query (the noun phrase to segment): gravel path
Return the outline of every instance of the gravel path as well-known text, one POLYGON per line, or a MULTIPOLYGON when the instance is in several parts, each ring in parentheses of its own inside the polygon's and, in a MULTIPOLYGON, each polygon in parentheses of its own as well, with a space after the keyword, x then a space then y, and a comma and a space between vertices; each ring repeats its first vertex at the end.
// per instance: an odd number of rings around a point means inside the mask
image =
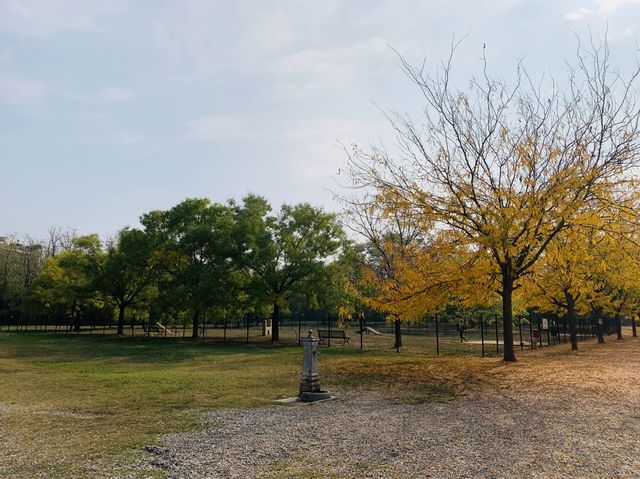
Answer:
POLYGON ((256 477, 349 478, 503 478, 526 477, 548 478, 605 477, 640 478, 640 340, 623 344, 589 347, 578 355, 569 355, 567 351, 533 353, 516 366, 505 367, 504 377, 488 389, 448 402, 416 404, 404 404, 379 396, 340 393, 335 400, 308 405, 280 405, 267 408, 214 412, 205 415, 206 429, 200 432, 165 436, 161 447, 148 447, 150 464, 166 471, 170 478, 252 478, 256 477))

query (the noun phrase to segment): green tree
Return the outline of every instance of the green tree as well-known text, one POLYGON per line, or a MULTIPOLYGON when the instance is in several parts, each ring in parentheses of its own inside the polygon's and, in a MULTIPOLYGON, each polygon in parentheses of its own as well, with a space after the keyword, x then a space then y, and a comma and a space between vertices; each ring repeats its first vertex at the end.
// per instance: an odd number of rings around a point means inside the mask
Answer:
POLYGON ((223 308, 234 301, 237 288, 234 280, 236 276, 232 273, 238 268, 233 260, 237 249, 233 238, 234 224, 233 207, 215 203, 203 197, 185 200, 167 211, 153 211, 142 216, 141 222, 152 240, 157 251, 154 261, 164 277, 160 282, 161 294, 167 293, 173 298, 176 309, 188 310, 191 314, 193 327, 191 335, 195 338, 199 336, 200 316, 208 309, 223 308))
POLYGON ((122 335, 124 331, 125 312, 127 308, 134 307, 147 300, 156 276, 156 268, 152 260, 154 251, 151 240, 143 231, 126 228, 120 231, 114 244, 109 247, 100 264, 94 280, 94 285, 104 301, 114 306, 118 311, 117 335, 122 335))
POLYGON ((339 252, 345 238, 343 230, 335 215, 327 213, 306 203, 291 206, 283 205, 278 215, 271 215, 271 207, 265 199, 258 196, 250 195, 245 198, 242 205, 237 207, 237 236, 240 246, 238 259, 240 264, 251 273, 251 294, 259 295, 272 305, 272 341, 279 341, 279 326, 282 308, 297 288, 305 284, 310 285, 306 280, 321 273, 326 263, 331 257, 339 252))
POLYGON ((99 237, 94 234, 74 238, 69 247, 56 256, 47 258, 40 273, 34 282, 33 287, 27 296, 28 303, 45 311, 60 310, 70 315, 74 329, 80 329, 79 314, 81 310, 95 303, 97 299, 95 283, 104 254, 99 237))
POLYGON ((349 242, 345 242, 338 257, 326 265, 315 278, 310 278, 313 283, 304 288, 313 293, 317 305, 331 314, 338 317, 343 322, 351 319, 365 308, 365 304, 363 300, 363 294, 361 290, 364 264, 364 255, 362 246, 355 246, 349 242))

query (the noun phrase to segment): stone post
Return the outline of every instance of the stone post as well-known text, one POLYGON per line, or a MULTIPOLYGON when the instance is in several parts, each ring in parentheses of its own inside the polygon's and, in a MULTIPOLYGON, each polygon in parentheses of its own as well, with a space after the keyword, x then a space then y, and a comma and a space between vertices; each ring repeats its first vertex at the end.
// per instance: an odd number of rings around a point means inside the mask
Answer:
POLYGON ((308 330, 308 335, 301 339, 303 350, 303 371, 300 378, 300 391, 299 396, 302 401, 307 402, 316 401, 322 399, 327 399, 331 397, 327 391, 322 391, 320 387, 319 377, 317 367, 318 349, 317 351, 318 339, 313 336, 312 330, 308 330))

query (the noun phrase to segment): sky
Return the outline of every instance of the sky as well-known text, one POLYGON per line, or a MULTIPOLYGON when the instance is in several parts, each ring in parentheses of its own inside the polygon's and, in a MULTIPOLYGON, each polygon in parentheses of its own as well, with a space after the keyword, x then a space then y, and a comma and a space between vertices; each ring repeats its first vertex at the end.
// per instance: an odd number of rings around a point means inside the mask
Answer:
POLYGON ((483 44, 491 74, 508 80, 520 58, 531 74, 563 76, 566 61, 575 58, 576 34, 584 39, 589 27, 596 37, 606 29, 613 56, 622 67, 634 61, 639 38, 640 0, 459 0, 9 0, 0 0, 0 233, 44 237, 50 225, 109 236, 125 226, 137 226, 139 215, 154 209, 166 209, 188 197, 208 197, 219 203, 254 192, 268 198, 276 210, 282 204, 306 201, 334 212, 340 208, 333 198, 344 178, 345 146, 376 144, 392 146, 395 140, 383 112, 395 110, 420 118, 421 95, 399 69, 397 52, 414 64, 424 62, 429 72, 448 54, 452 39, 465 37, 455 56, 454 71, 462 85, 472 75, 481 74, 483 44))

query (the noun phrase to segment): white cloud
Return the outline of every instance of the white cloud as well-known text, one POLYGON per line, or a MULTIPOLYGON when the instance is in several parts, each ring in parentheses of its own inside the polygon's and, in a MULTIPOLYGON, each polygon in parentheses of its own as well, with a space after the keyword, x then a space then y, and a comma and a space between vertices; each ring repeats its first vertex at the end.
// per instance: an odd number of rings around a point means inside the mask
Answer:
POLYGON ((3 76, 4 77, 0 77, 0 98, 7 102, 14 104, 23 103, 37 99, 45 95, 45 89, 40 84, 32 81, 20 78, 3 76))
MULTIPOLYGON (((220 48, 220 41, 197 33, 198 27, 187 35, 189 43, 188 52, 190 57, 194 59, 200 73, 205 76, 216 74, 224 70, 228 70, 243 74, 259 75, 265 78, 275 92, 290 97, 296 97, 317 89, 337 86, 345 87, 382 69, 381 64, 387 67, 392 54, 385 39, 376 37, 356 41, 335 47, 311 48, 304 48, 304 41, 295 44, 297 48, 287 47, 290 39, 298 36, 284 29, 273 28, 274 37, 267 41, 267 28, 262 26, 263 33, 249 28, 251 46, 240 47, 239 43, 245 42, 242 36, 233 44, 220 48)), ((185 50, 173 43, 168 47, 174 56, 178 57, 185 50)), ((180 79, 198 78, 191 75, 180 79)), ((286 24, 285 19, 280 19, 281 23, 286 24)), ((394 45, 400 48, 406 45, 394 45)))
POLYGON ((374 138, 381 134, 387 135, 387 141, 391 141, 388 124, 383 121, 366 121, 337 118, 318 118, 310 120, 297 122, 291 125, 285 137, 293 146, 297 154, 291 156, 292 165, 296 176, 308 178, 326 178, 336 175, 341 167, 345 167, 346 155, 342 147, 355 143, 366 145, 374 138))
POLYGON ((0 32, 29 36, 43 36, 64 31, 76 31, 83 32, 96 30, 98 26, 98 20, 102 17, 116 14, 124 8, 126 0, 0 0, 0 32))
POLYGON ((564 18, 568 20, 573 21, 581 19, 592 14, 592 11, 586 8, 578 8, 578 9, 568 13, 564 15, 564 18))
POLYGON ((289 27, 286 23, 286 16, 279 16, 273 11, 265 13, 265 9, 247 8, 242 2, 222 4, 219 2, 187 1, 171 4, 154 26, 155 38, 167 52, 172 61, 178 65, 186 59, 194 62, 199 74, 208 75, 222 71, 237 70, 244 71, 262 66, 267 57, 274 51, 285 46, 290 38, 289 27))
MULTIPOLYGON (((319 42, 339 21, 343 22, 350 9, 348 0, 325 0, 321 2, 301 2, 297 0, 284 0, 277 2, 269 2, 268 6, 245 0, 222 2, 195 0, 171 3, 155 23, 154 30, 156 39, 177 66, 186 61, 193 62, 201 75, 209 75, 227 71, 252 72, 263 70, 282 56, 327 42, 319 42)), ((336 45, 342 42, 334 41, 336 45)))
POLYGON ((595 5, 598 7, 599 11, 605 14, 612 14, 616 12, 620 7, 633 4, 639 4, 640 0, 594 0, 595 5))
MULTIPOLYGON (((236 74, 243 77, 260 78, 260 85, 278 97, 295 98, 317 92, 319 88, 351 86, 355 80, 368 80, 370 85, 381 81, 370 77, 383 69, 393 68, 394 56, 387 47, 387 42, 403 52, 418 51, 419 62, 426 53, 448 50, 453 32, 462 35, 477 25, 492 24, 502 16, 511 14, 525 0, 488 0, 484 2, 465 1, 455 8, 445 1, 404 0, 400 9, 394 0, 324 0, 320 2, 301 2, 297 0, 280 0, 256 9, 258 2, 246 0, 223 2, 200 0, 186 0, 182 2, 171 2, 155 17, 154 26, 155 39, 179 73, 178 80, 195 82, 199 80, 236 74)), ((487 39, 484 35, 477 40, 479 45, 487 39)), ((471 62, 478 61, 475 52, 471 62)))
POLYGON ((282 57, 267 66, 265 70, 284 82, 283 87, 293 92, 334 85, 345 86, 352 83, 362 74, 375 71, 383 58, 387 59, 390 55, 390 51, 385 40, 376 37, 339 48, 311 49, 302 50, 282 57))

